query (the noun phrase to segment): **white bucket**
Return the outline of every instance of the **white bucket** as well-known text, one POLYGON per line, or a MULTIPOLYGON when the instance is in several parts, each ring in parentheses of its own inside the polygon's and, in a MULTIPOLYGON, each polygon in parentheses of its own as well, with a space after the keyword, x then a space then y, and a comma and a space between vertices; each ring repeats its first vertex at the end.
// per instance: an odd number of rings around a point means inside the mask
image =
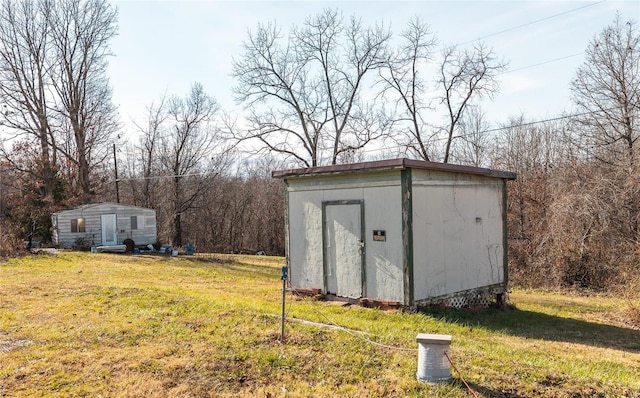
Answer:
POLYGON ((416 339, 418 343, 418 369, 416 375, 419 382, 440 383, 451 381, 450 364, 446 355, 450 355, 450 351, 451 335, 425 334, 418 334, 416 339))

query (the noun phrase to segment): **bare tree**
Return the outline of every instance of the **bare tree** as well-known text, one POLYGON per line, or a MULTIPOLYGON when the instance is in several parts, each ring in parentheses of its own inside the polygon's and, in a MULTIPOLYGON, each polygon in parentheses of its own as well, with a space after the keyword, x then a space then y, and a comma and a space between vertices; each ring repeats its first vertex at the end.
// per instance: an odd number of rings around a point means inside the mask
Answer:
MULTIPOLYGON (((26 134, 35 138, 40 151, 44 195, 51 193, 58 153, 62 153, 72 165, 73 170, 67 174, 76 177, 80 192, 87 201, 92 191, 90 180, 91 167, 102 160, 97 152, 100 147, 117 127, 115 109, 110 101, 111 94, 106 75, 109 39, 115 35, 117 11, 104 0, 65 0, 61 1, 39 0, 14 1, 4 0, 0 10, 0 93, 3 103, 3 122, 17 134, 26 134), (70 131, 73 139, 68 141, 70 131)), ((101 155, 107 155, 105 149, 101 155)))
POLYGON ((459 49, 454 46, 446 47, 442 50, 442 59, 438 65, 437 78, 429 79, 423 75, 433 59, 433 50, 436 44, 435 36, 430 32, 427 24, 419 18, 413 18, 402 35, 402 41, 394 55, 387 60, 385 67, 380 76, 383 97, 395 98, 398 108, 398 116, 394 118, 395 128, 405 135, 401 136, 399 144, 406 147, 425 160, 434 160, 438 152, 442 152, 442 158, 445 163, 449 162, 452 152, 452 147, 458 130, 469 107, 474 101, 487 97, 491 97, 500 89, 496 76, 506 68, 505 62, 498 60, 492 50, 486 48, 485 44, 479 44, 470 49, 459 49), (433 102, 434 98, 443 107, 447 122, 443 126, 436 118, 440 110, 433 102), (436 95, 428 91, 429 80, 435 80, 437 84, 436 95))
MULTIPOLYGON (((115 127, 115 112, 110 102, 110 93, 106 79, 106 63, 108 40, 115 33, 116 11, 105 2, 94 0, 20 0, 3 0, 0 4, 0 97, 1 105, 0 122, 10 134, 11 149, 2 148, 4 160, 13 165, 18 181, 22 180, 25 191, 12 197, 19 202, 13 204, 12 220, 24 230, 26 223, 30 238, 35 230, 47 231, 51 221, 48 214, 68 202, 69 181, 76 181, 86 201, 92 192, 90 184, 91 167, 100 162, 96 149, 115 127), (21 195, 30 199, 22 201, 34 211, 18 211, 21 195), (68 140, 69 131, 74 131, 75 140, 68 140)), ((95 179, 101 171, 96 168, 95 179)), ((48 233, 40 237, 47 239, 48 233)))
MULTIPOLYGON (((1 123, 13 132, 11 139, 21 135, 27 135, 24 139, 34 140, 39 149, 37 157, 41 166, 28 172, 36 174, 31 176, 41 183, 43 197, 51 196, 54 186, 55 165, 57 161, 50 108, 54 100, 50 92, 51 78, 48 72, 49 66, 51 32, 48 18, 52 6, 51 2, 27 0, 21 1, 5 0, 0 5, 0 99, 2 106, 0 115, 1 123)), ((10 156, 5 153, 5 157, 10 161, 10 156)))
POLYGON ((488 49, 482 44, 477 44, 472 50, 459 50, 455 47, 445 48, 442 53, 443 59, 440 69, 439 85, 444 89, 439 101, 446 106, 448 121, 446 128, 446 141, 443 162, 448 163, 451 152, 451 148, 454 138, 454 134, 470 104, 472 99, 479 99, 487 96, 491 98, 499 89, 497 75, 505 69, 506 65, 503 61, 497 60, 493 51, 488 49))
POLYGON ((463 116, 459 126, 459 132, 460 143, 452 152, 452 157, 458 164, 466 164, 478 167, 488 166, 490 158, 491 143, 492 139, 489 133, 489 123, 485 114, 479 106, 470 106, 463 116))
POLYGON ((250 113, 248 119, 250 126, 243 134, 236 133, 235 138, 239 140, 255 139, 260 142, 260 149, 287 155, 305 166, 315 166, 327 161, 336 165, 342 152, 361 149, 370 142, 378 139, 386 132, 384 124, 380 125, 377 112, 362 97, 362 91, 368 75, 382 66, 386 54, 390 33, 382 26, 364 27, 361 21, 353 17, 345 24, 339 11, 327 9, 317 15, 307 18, 303 25, 294 27, 285 42, 275 24, 259 25, 244 44, 244 53, 240 59, 234 61, 234 75, 238 82, 235 92, 237 100, 246 105, 250 113), (370 127, 366 129, 356 129, 353 123, 370 127))
POLYGON ((142 206, 151 208, 155 208, 158 205, 155 199, 158 182, 154 177, 160 167, 158 163, 158 156, 161 150, 160 145, 160 140, 166 132, 166 128, 165 123, 169 117, 167 110, 167 97, 165 93, 159 100, 158 104, 153 103, 147 108, 146 127, 136 125, 141 134, 140 139, 140 143, 137 149, 141 170, 140 176, 142 180, 141 184, 142 186, 141 194, 139 199, 142 206))
POLYGON ((184 98, 176 96, 170 98, 167 105, 167 110, 169 127, 166 133, 161 138, 162 145, 160 158, 163 167, 171 182, 170 194, 172 225, 172 243, 177 246, 182 246, 182 214, 191 209, 197 199, 205 190, 207 186, 199 175, 216 174, 215 166, 221 166, 215 157, 215 153, 221 158, 225 158, 225 151, 220 147, 216 148, 220 143, 212 122, 213 118, 219 107, 214 98, 206 94, 201 84, 194 83, 189 94, 184 98))
POLYGON ((640 135, 640 37, 637 27, 637 22, 630 20, 624 23, 618 14, 612 25, 607 27, 591 41, 586 51, 586 61, 577 71, 574 79, 571 84, 572 98, 580 115, 575 119, 581 128, 579 138, 583 148, 598 160, 608 163, 621 164, 625 166, 633 165, 638 139, 640 135))
POLYGON ((508 215, 510 279, 524 286, 537 286, 555 283, 558 278, 549 241, 549 209, 555 197, 563 191, 562 181, 554 181, 555 170, 563 168, 563 161, 569 163, 563 142, 564 125, 558 124, 534 124, 521 115, 508 121, 496 142, 496 146, 492 153, 493 157, 492 167, 509 170, 517 173, 517 179, 509 183, 508 196, 508 215))
POLYGON ((52 83, 58 98, 60 107, 58 111, 62 121, 62 126, 73 133, 75 147, 72 153, 64 152, 68 159, 77 166, 79 189, 85 201, 89 201, 92 194, 90 178, 92 164, 101 161, 108 154, 108 146, 102 145, 109 141, 111 134, 118 128, 116 111, 111 101, 111 90, 106 76, 107 58, 109 54, 108 41, 116 34, 117 11, 105 0, 66 0, 60 2, 56 2, 49 17, 52 36, 52 83), (101 155, 96 152, 103 148, 101 155))
POLYGON ((508 204, 510 279, 522 286, 573 287, 596 289, 630 287, 629 278, 638 273, 640 181, 638 170, 638 137, 640 72, 639 37, 635 21, 624 23, 618 18, 593 39, 586 51, 586 61, 578 70, 571 86, 577 115, 568 123, 541 124, 520 118, 512 120, 497 141, 493 166, 518 172, 518 179, 510 183, 508 204))
POLYGON ((403 144, 419 154, 422 159, 429 161, 431 140, 435 135, 431 133, 427 122, 423 113, 431 108, 428 104, 429 99, 427 94, 428 86, 427 81, 423 74, 425 68, 432 59, 433 50, 437 42, 435 36, 431 33, 427 24, 417 17, 411 19, 406 30, 402 34, 402 42, 397 49, 386 61, 385 68, 380 70, 380 81, 382 85, 381 95, 385 100, 389 91, 400 109, 399 116, 394 123, 406 125, 406 131, 402 126, 401 129, 407 132, 408 143, 403 144))
POLYGON ((548 201, 548 213, 545 217, 548 229, 542 233, 544 249, 541 253, 546 260, 547 267, 546 274, 558 280, 560 286, 577 286, 583 288, 602 289, 628 283, 628 275, 637 274, 637 259, 628 229, 629 214, 624 205, 627 201, 628 191, 620 189, 618 176, 611 173, 609 168, 600 163, 582 161, 567 165, 560 170, 562 179, 553 189, 552 196, 548 201))
POLYGON ((638 176, 637 153, 637 143, 640 136, 640 34, 637 28, 637 22, 630 20, 624 23, 618 14, 612 25, 607 27, 591 41, 586 51, 586 60, 578 70, 571 86, 573 100, 578 109, 576 139, 576 143, 601 164, 611 166, 607 178, 615 180, 615 195, 618 199, 618 215, 622 212, 626 215, 616 225, 625 230, 623 234, 632 246, 640 243, 640 180, 638 176))

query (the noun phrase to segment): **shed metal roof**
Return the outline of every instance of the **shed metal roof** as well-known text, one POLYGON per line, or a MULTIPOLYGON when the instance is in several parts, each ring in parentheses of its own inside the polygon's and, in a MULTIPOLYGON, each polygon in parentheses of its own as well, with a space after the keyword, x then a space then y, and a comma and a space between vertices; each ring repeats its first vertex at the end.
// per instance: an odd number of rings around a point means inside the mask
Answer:
POLYGON ((90 208, 100 206, 104 206, 123 207, 139 209, 145 210, 156 211, 153 209, 151 209, 132 205, 119 203, 109 202, 97 202, 91 203, 81 205, 77 207, 69 209, 61 210, 52 214, 55 215, 68 212, 72 212, 81 211, 90 208))
POLYGON ((389 170, 401 170, 411 168, 456 173, 478 175, 488 177, 512 180, 516 179, 516 174, 512 172, 506 171, 495 170, 484 168, 426 161, 403 158, 357 163, 326 166, 321 166, 305 168, 280 170, 272 172, 272 177, 277 178, 298 177, 363 172, 389 170))

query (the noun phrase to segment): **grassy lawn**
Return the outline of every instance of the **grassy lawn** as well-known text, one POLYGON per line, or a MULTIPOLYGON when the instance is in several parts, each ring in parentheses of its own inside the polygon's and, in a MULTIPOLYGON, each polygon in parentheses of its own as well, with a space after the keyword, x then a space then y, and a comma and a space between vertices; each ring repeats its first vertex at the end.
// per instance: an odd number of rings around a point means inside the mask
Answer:
POLYGON ((452 383, 439 386, 416 382, 417 358, 415 338, 418 333, 452 334, 451 354, 455 365, 479 397, 640 397, 640 331, 625 323, 625 308, 631 304, 626 300, 603 297, 578 297, 517 291, 510 295, 510 309, 481 311, 445 310, 416 313, 347 307, 287 295, 286 344, 280 344, 281 283, 279 277, 282 258, 234 256, 164 258, 102 254, 64 253, 21 258, 0 264, 0 397, 47 396, 135 397, 248 396, 271 397, 297 396, 410 397, 472 397, 454 370, 452 383), (349 331, 310 323, 337 324, 349 331))

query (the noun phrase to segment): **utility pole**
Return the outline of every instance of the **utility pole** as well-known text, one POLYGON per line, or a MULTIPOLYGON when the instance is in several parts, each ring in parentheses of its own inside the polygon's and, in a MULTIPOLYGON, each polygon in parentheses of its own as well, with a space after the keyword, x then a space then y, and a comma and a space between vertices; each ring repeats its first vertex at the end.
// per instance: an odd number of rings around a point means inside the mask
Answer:
POLYGON ((116 145, 114 141, 113 146, 113 153, 114 161, 115 177, 116 197, 117 204, 118 203, 120 203, 119 190, 119 185, 118 170, 116 152, 116 145))

